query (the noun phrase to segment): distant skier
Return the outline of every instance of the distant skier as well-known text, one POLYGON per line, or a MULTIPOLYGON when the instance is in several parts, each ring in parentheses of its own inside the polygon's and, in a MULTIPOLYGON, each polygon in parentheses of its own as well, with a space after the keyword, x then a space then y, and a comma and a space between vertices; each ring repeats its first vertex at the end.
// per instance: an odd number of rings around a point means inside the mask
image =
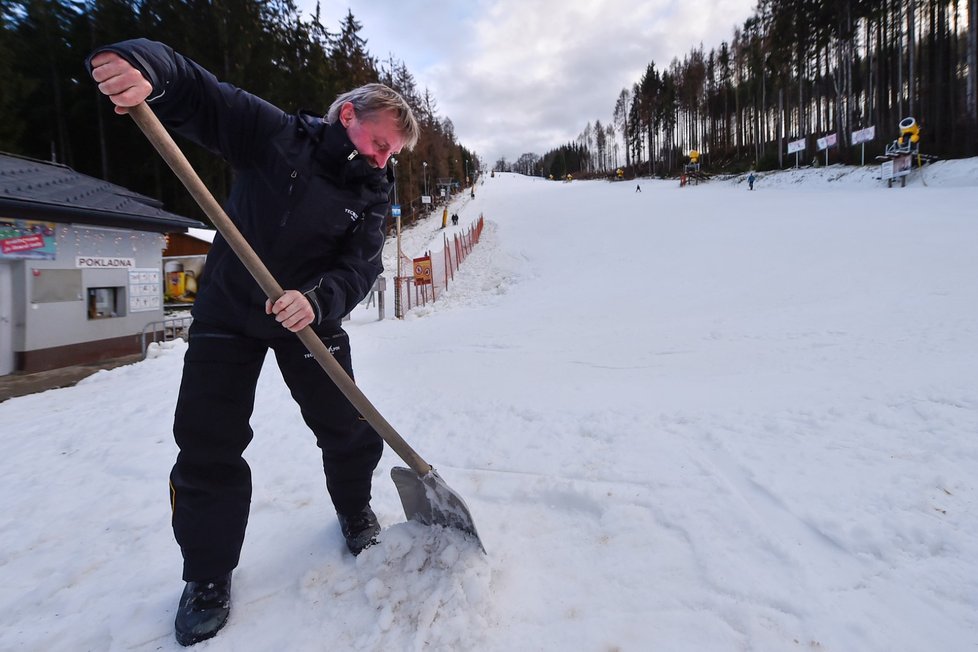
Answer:
POLYGON ((456 214, 458 213, 453 213, 451 217, 451 219, 453 226, 457 226, 459 218, 460 217, 456 214))
POLYGON ((753 191, 754 187, 754 183, 756 179, 756 178, 753 172, 751 172, 747 179, 749 186, 749 190, 753 191))
POLYGON ((635 192, 640 193, 641 191, 641 189, 640 184, 637 184, 635 192))

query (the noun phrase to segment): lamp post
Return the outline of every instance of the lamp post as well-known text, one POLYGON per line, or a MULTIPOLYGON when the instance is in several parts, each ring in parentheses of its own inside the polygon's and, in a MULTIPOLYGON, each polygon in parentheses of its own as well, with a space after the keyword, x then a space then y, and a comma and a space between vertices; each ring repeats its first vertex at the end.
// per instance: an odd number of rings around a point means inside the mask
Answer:
POLYGON ((428 196, 427 172, 428 165, 426 161, 423 161, 423 176, 424 196, 428 196))

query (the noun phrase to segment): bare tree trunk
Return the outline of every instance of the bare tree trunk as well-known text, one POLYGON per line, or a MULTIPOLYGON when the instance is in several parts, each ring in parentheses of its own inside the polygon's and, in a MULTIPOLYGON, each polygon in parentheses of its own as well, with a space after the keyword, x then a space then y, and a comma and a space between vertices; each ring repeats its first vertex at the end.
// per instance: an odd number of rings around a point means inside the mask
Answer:
POLYGON ((779 87, 778 96, 778 109, 777 132, 778 151, 779 169, 783 167, 784 144, 783 140, 784 126, 783 122, 784 120, 783 88, 779 87))
POLYGON ((910 0, 908 4, 908 39, 907 43, 908 47, 908 115, 913 116, 915 113, 916 81, 915 68, 915 45, 916 41, 915 28, 916 0, 910 0))
POLYGON ((766 73, 762 68, 761 77, 761 94, 760 117, 760 132, 759 137, 760 157, 764 156, 766 152, 767 132, 766 89, 766 81, 767 77, 766 73))
POLYGON ((853 111, 855 99, 853 96, 852 72, 855 49, 855 33, 852 23, 851 7, 847 2, 847 37, 845 49, 845 65, 846 77, 845 81, 846 91, 846 122, 845 127, 847 148, 851 147, 850 136, 853 126, 853 111))
POLYGON ((874 77, 873 73, 875 62, 874 53, 871 44, 871 39, 872 31, 870 21, 867 19, 865 41, 866 79, 864 91, 864 106, 863 113, 864 127, 875 124, 877 122, 874 118, 874 77))
POLYGON ((905 39, 904 32, 904 23, 903 8, 901 4, 900 11, 900 15, 898 16, 899 32, 896 36, 898 45, 898 52, 897 65, 898 81, 897 85, 898 89, 898 111, 901 118, 905 115, 903 110, 904 102, 904 85, 903 72, 904 50, 904 43, 905 39))
POLYGON ((742 131, 743 119, 740 106, 739 97, 739 85, 734 87, 734 95, 736 128, 735 146, 738 160, 741 155, 742 139, 742 131))
POLYGON ((978 139, 978 0, 969 0, 968 7, 967 67, 968 71, 967 82, 967 121, 970 133, 970 144, 968 153, 974 154, 976 150, 976 139, 978 139))
MULTIPOLYGON (((101 178, 108 181, 110 169, 109 162, 108 146, 105 128, 104 112, 106 105, 101 94, 96 87, 93 86, 93 91, 95 98, 95 109, 97 121, 97 127, 100 157, 101 171, 101 178)), ((95 29, 95 22, 93 14, 89 11, 87 15, 89 30, 89 45, 91 51, 97 47, 95 29)))

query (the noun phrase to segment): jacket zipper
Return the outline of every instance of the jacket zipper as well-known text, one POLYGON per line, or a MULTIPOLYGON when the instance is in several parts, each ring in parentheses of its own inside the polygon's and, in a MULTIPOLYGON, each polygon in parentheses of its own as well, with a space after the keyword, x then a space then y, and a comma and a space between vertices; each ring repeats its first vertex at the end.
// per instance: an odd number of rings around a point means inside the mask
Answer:
POLYGON ((287 195, 287 207, 281 219, 280 226, 285 226, 291 213, 292 205, 292 198, 295 182, 297 175, 297 170, 294 169, 291 173, 290 178, 290 182, 287 195))

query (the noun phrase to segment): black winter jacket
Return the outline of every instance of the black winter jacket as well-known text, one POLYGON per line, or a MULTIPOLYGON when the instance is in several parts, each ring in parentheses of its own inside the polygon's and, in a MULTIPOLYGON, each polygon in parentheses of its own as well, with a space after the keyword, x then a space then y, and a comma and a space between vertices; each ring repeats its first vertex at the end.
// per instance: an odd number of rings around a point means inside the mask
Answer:
MULTIPOLYGON (((321 334, 339 329, 340 320, 364 298, 383 269, 381 257, 391 184, 385 170, 373 168, 358 154, 339 121, 331 125, 308 113, 288 114, 252 94, 216 79, 212 74, 164 44, 138 38, 95 50, 116 52, 140 70, 154 88, 148 102, 166 127, 224 157, 232 166, 236 176, 224 209, 283 289, 299 289, 309 298, 317 314, 312 327, 321 334)), ((265 295, 219 233, 208 255, 193 309, 195 319, 258 337, 280 337, 287 331, 264 311, 265 295)))

